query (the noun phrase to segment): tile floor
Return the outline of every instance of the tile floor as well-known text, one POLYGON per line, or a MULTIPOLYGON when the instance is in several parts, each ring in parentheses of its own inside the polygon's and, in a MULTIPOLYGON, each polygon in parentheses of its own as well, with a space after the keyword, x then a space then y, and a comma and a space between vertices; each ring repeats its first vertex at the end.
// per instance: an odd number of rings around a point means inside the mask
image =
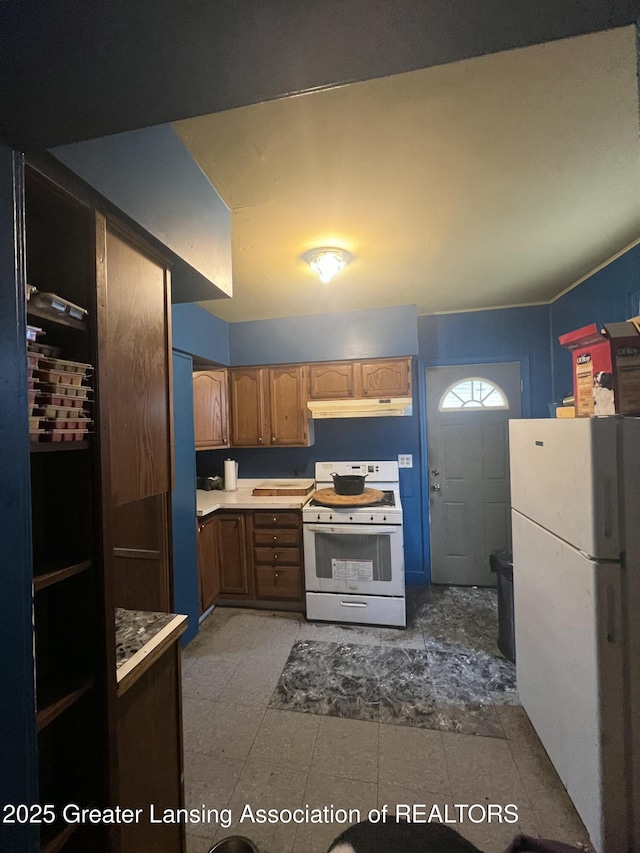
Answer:
MULTIPOLYGON (((448 810, 450 820, 456 804, 517 804, 518 824, 464 820, 452 825, 485 853, 501 853, 517 831, 584 845, 588 836, 516 697, 510 666, 495 649, 495 594, 489 590, 431 589, 412 599, 409 629, 361 628, 307 623, 301 614, 217 607, 183 655, 183 695, 186 801, 189 808, 229 809, 233 820, 228 828, 213 821, 188 826, 188 853, 206 853, 213 842, 233 833, 252 838, 262 853, 324 853, 346 823, 238 823, 244 808, 291 809, 304 806, 356 809, 365 819, 370 809, 419 804, 448 810), (302 644, 327 652, 348 646, 360 660, 373 660, 385 650, 410 650, 411 654, 396 653, 395 660, 415 660, 415 651, 423 655, 435 674, 430 680, 447 700, 447 714, 433 719, 446 721, 425 727, 405 714, 412 697, 404 695, 401 713, 365 719, 304 706, 294 711, 273 706, 281 702, 281 676, 293 650, 302 644), (453 708, 475 702, 482 679, 487 688, 482 695, 484 705, 491 710, 491 730, 482 723, 476 735, 466 712, 456 717, 453 708)), ((478 819, 482 809, 476 808, 471 817, 478 819)))

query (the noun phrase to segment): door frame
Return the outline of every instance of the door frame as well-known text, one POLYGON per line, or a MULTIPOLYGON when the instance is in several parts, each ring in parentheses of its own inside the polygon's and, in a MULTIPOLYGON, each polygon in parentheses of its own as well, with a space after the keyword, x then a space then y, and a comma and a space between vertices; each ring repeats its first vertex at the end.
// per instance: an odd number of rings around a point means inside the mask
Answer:
POLYGON ((436 359, 418 359, 418 381, 420 436, 419 435, 421 460, 420 485, 422 513, 422 545, 427 585, 431 585, 431 547, 430 534, 431 528, 428 497, 429 493, 427 441, 428 426, 426 408, 426 369, 430 368, 461 365, 491 364, 511 362, 520 364, 520 376, 522 384, 521 399, 521 418, 531 418, 531 392, 530 355, 509 356, 507 353, 502 355, 461 357, 436 359))

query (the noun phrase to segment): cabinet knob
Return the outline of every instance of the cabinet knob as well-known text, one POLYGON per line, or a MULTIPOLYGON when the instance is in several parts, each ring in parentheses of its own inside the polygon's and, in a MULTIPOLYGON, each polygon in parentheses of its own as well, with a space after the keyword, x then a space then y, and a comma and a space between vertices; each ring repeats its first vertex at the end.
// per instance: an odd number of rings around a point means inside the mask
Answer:
POLYGON ((273 559, 275 560, 273 561, 277 561, 278 557, 278 554, 275 554, 273 559))
POLYGON ((272 444, 276 442, 275 436, 272 436, 271 438, 271 442, 272 444))
POLYGON ((277 523, 277 517, 273 517, 272 520, 272 521, 274 524, 277 523))
POLYGON ((279 576, 279 572, 276 571, 274 574, 274 578, 277 579, 279 576))
POLYGON ((353 393, 352 389, 348 389, 348 395, 351 396, 353 395, 353 393))
POLYGON ((263 440, 261 436, 259 437, 258 438, 258 443, 263 443, 263 440))
POLYGON ((273 538, 273 542, 276 543, 277 541, 277 536, 274 536, 273 538))
POLYGON ((366 395, 368 394, 368 390, 367 389, 363 389, 363 394, 366 395))

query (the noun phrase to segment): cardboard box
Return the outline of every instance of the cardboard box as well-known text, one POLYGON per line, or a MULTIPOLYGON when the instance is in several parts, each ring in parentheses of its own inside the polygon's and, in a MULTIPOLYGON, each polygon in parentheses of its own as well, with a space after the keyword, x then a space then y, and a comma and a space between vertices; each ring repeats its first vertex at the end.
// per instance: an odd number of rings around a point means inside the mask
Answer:
POLYGON ((606 324, 602 333, 595 323, 561 336, 559 342, 572 352, 575 406, 577 418, 613 414, 640 415, 640 320, 634 317, 634 321, 606 324))

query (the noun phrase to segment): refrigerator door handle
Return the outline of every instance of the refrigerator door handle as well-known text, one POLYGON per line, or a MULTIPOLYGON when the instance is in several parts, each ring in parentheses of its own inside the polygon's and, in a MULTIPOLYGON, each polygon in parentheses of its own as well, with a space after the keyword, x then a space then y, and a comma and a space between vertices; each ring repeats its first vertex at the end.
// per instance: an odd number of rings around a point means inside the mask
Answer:
POLYGON ((616 591, 611 584, 607 584, 605 596, 606 598, 606 638, 607 642, 612 644, 616 643, 618 639, 617 634, 617 598, 616 591))

